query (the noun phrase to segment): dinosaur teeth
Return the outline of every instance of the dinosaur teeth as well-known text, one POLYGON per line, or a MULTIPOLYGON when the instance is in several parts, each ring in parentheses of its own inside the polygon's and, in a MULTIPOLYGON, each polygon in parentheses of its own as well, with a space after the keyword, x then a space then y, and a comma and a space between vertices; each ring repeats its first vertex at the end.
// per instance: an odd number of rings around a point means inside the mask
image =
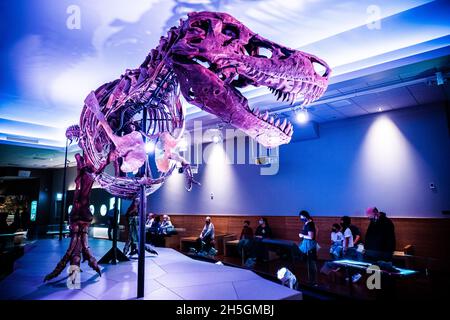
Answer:
POLYGON ((259 116, 260 112, 258 108, 255 108, 253 111, 253 113, 257 116, 259 116))
POLYGON ((262 118, 265 122, 267 120, 269 116, 269 112, 267 111, 266 110, 262 118))
POLYGON ((274 118, 271 116, 269 120, 269 123, 273 125, 274 123, 274 118))
POLYGON ((280 123, 280 119, 277 119, 274 124, 274 126, 278 127, 280 123))
POLYGON ((281 98, 282 94, 283 94, 282 91, 278 90, 278 94, 277 101, 281 98))
POLYGON ((279 127, 279 128, 282 132, 285 128, 287 124, 287 120, 286 117, 279 127))
POLYGON ((293 93, 291 98, 292 100, 291 99, 291 104, 292 106, 297 98, 297 94, 295 93, 293 93))
POLYGON ((285 133, 289 136, 292 136, 293 134, 293 128, 292 125, 289 131, 290 132, 285 133))
POLYGON ((288 123, 288 124, 284 130, 284 131, 287 135, 292 128, 292 124, 290 123, 288 123))

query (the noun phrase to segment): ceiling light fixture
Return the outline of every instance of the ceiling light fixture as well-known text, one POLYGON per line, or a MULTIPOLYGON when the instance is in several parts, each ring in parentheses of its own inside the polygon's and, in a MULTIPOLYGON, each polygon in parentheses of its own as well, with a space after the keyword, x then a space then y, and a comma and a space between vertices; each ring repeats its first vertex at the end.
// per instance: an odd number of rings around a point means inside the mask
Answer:
POLYGON ((296 119, 298 123, 303 124, 307 122, 309 118, 307 111, 307 109, 303 107, 300 108, 300 109, 296 111, 296 119))

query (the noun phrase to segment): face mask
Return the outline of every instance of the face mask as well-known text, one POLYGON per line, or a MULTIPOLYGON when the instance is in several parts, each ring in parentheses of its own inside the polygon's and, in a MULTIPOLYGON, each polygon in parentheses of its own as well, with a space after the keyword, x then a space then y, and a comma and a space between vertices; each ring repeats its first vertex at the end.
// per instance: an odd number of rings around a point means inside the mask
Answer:
POLYGON ((259 224, 261 225, 265 222, 263 220, 259 220, 259 224))
POLYGON ((300 217, 300 220, 304 222, 308 221, 306 217, 300 217))

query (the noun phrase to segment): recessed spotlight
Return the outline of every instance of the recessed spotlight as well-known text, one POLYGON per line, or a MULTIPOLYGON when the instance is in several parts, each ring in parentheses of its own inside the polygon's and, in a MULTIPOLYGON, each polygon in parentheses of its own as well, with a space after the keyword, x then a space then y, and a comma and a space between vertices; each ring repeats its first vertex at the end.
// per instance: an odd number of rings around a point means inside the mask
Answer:
POLYGON ((211 129, 210 133, 211 135, 211 142, 215 143, 216 144, 221 142, 222 140, 222 134, 220 130, 218 129, 211 129))
POLYGON ((383 110, 382 107, 378 107, 377 111, 380 112, 384 111, 383 110))
POLYGON ((220 141, 220 137, 218 135, 214 135, 212 138, 213 143, 219 143, 220 141))
POLYGON ((296 119, 298 123, 303 124, 307 122, 309 117, 306 109, 302 108, 303 109, 298 110, 296 114, 296 119))

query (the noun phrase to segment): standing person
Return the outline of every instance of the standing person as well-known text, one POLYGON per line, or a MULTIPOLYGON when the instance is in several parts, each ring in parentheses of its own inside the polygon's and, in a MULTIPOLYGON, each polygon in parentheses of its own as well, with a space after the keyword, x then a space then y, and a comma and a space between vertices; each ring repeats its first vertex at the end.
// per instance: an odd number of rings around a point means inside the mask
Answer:
POLYGON ((114 222, 114 208, 109 210, 108 210, 107 214, 108 220, 108 238, 109 240, 113 240, 113 236, 114 222))
MULTIPOLYGON (((354 242, 353 234, 350 227, 351 225, 351 219, 347 216, 343 216, 341 219, 341 224, 342 228, 344 237, 343 246, 343 254, 344 258, 352 260, 358 260, 358 254, 354 245, 355 241, 354 242)), ((355 283, 361 279, 362 275, 360 273, 350 272, 348 274, 348 280, 351 277, 352 282, 355 283)))
POLYGON ((356 256, 356 251, 354 248, 354 244, 353 235, 350 228, 351 221, 349 217, 348 216, 344 216, 341 220, 341 225, 343 232, 344 239, 343 242, 343 256, 349 259, 354 259, 356 256))
POLYGON ((205 224, 197 240, 197 245, 198 251, 204 251, 209 252, 212 247, 214 247, 214 243, 215 229, 213 224, 211 221, 211 217, 207 216, 205 219, 205 224))
POLYGON ((317 248, 316 235, 317 233, 315 224, 310 214, 306 210, 302 210, 299 214, 300 220, 304 223, 303 228, 299 234, 299 238, 302 240, 299 246, 299 250, 306 259, 308 275, 308 280, 309 284, 313 285, 317 285, 317 248))
POLYGON ((385 261, 392 261, 392 256, 396 245, 395 228, 393 222, 383 212, 379 212, 376 207, 371 207, 366 210, 366 214, 370 220, 370 223, 367 230, 365 238, 365 247, 364 245, 365 252, 364 256, 368 261, 376 262, 380 260, 385 261))
POLYGON ((244 223, 239 240, 238 246, 237 247, 239 255, 247 256, 253 240, 253 231, 251 227, 250 226, 250 221, 245 219, 244 223))
POLYGON ((137 247, 138 239, 138 232, 139 216, 138 218, 139 210, 139 199, 135 198, 127 210, 126 215, 125 215, 128 222, 128 239, 124 247, 123 252, 125 255, 130 251, 129 255, 134 255, 138 253, 137 247))

